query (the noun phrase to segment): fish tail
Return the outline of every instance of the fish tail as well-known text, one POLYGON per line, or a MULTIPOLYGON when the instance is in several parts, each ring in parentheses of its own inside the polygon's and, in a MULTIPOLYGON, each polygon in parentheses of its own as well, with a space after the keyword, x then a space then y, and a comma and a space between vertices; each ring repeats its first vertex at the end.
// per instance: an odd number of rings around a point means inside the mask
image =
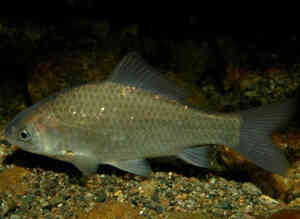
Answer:
POLYGON ((284 176, 289 167, 289 163, 285 157, 280 151, 272 142, 272 132, 277 129, 285 127, 294 118, 298 102, 296 97, 284 103, 279 103, 267 105, 256 109, 252 109, 241 112, 242 121, 240 133, 240 145, 235 149, 254 163, 259 166, 273 173, 276 173, 284 176))

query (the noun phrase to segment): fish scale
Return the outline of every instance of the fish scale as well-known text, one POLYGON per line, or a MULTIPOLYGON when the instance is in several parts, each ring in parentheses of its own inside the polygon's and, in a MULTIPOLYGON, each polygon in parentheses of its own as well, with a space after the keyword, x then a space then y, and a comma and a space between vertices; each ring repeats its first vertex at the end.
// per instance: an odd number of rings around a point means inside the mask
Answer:
POLYGON ((50 102, 48 108, 54 117, 59 123, 67 125, 66 132, 61 134, 66 137, 71 129, 80 129, 75 135, 70 137, 69 145, 79 150, 84 144, 82 143, 83 135, 90 133, 89 138, 90 143, 89 148, 93 148, 92 152, 97 153, 99 161, 104 162, 112 160, 140 158, 172 155, 176 155, 182 149, 182 145, 189 146, 207 144, 224 144, 237 145, 239 141, 238 131, 240 127, 238 115, 227 116, 225 121, 222 114, 211 115, 194 109, 181 104, 162 96, 153 95, 140 89, 126 88, 119 84, 108 82, 103 82, 98 85, 84 85, 74 90, 70 90, 57 96, 55 101, 50 102), (77 113, 75 115, 69 110, 63 110, 67 101, 77 113), (118 151, 118 158, 107 147, 114 148, 114 151, 118 151), (231 133, 225 133, 219 130, 229 129, 231 133), (85 133, 85 128, 90 131, 85 133), (76 95, 77 91, 81 95, 76 95), (93 92, 93 96, 88 94, 93 92), (109 93, 106 91, 114 91, 109 93), (137 150, 138 156, 135 153, 137 150))

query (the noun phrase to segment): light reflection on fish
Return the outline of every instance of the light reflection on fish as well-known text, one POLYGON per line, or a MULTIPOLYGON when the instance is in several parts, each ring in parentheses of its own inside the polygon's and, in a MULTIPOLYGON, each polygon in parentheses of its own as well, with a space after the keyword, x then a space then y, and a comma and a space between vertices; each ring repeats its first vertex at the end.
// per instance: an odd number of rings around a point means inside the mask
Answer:
POLYGON ((23 150, 69 162, 73 164, 86 175, 95 173, 99 164, 108 164, 129 172, 139 175, 149 175, 151 169, 146 159, 173 155, 191 164, 206 168, 210 167, 209 154, 212 144, 222 144, 236 150, 257 165, 271 172, 284 175, 289 166, 288 162, 278 149, 272 145, 271 133, 275 129, 286 125, 295 113, 296 100, 292 99, 284 103, 267 105, 260 108, 234 113, 219 113, 202 111, 189 106, 185 100, 189 97, 188 93, 167 80, 162 78, 158 72, 143 61, 137 53, 129 53, 114 70, 109 78, 103 82, 91 83, 68 89, 45 99, 17 115, 10 123, 6 129, 5 134, 9 142, 20 146, 23 150))

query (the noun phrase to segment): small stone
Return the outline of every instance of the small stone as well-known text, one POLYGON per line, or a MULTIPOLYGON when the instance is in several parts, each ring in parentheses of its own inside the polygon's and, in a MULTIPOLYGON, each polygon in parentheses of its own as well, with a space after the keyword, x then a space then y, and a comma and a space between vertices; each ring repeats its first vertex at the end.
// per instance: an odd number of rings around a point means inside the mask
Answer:
POLYGON ((104 202, 106 199, 106 195, 104 191, 101 191, 97 193, 97 197, 95 199, 96 202, 104 202))
POLYGON ((212 177, 209 181, 209 183, 214 184, 216 183, 216 178, 212 177))
POLYGON ((253 195, 258 195, 262 194, 262 191, 257 187, 253 184, 248 182, 247 183, 243 183, 242 188, 242 190, 246 193, 253 195))
POLYGON ((49 205, 49 202, 42 198, 39 200, 39 201, 42 207, 45 207, 49 205))
POLYGON ((230 202, 226 201, 222 201, 218 204, 218 208, 227 209, 231 209, 232 208, 230 202))
POLYGON ((19 219, 22 218, 18 215, 12 215, 11 214, 10 219, 19 219))
POLYGON ((292 200, 289 204, 290 207, 299 207, 300 205, 300 198, 295 198, 297 199, 292 200))
POLYGON ((150 196, 151 198, 151 196, 155 190, 157 182, 154 180, 146 180, 142 182, 141 183, 139 189, 141 194, 142 193, 146 196, 150 196))
POLYGON ((14 200, 10 199, 6 200, 8 201, 2 201, 1 205, 0 206, 1 207, 0 210, 0 216, 4 216, 7 212, 14 210, 17 206, 17 205, 14 200))
POLYGON ((182 193, 184 194, 180 194, 175 198, 181 200, 186 200, 188 196, 186 193, 182 193))
POLYGON ((92 200, 94 196, 93 194, 88 192, 87 194, 86 192, 86 199, 88 200, 92 200))
POLYGON ((118 197, 122 195, 122 191, 120 190, 119 190, 113 194, 115 195, 113 196, 117 196, 118 197))
POLYGON ((262 195, 259 197, 260 201, 261 201, 269 205, 279 204, 280 203, 276 200, 270 197, 265 195, 262 195))
POLYGON ((160 198, 159 197, 159 193, 155 191, 155 193, 154 191, 151 197, 152 200, 156 202, 159 202, 160 198))

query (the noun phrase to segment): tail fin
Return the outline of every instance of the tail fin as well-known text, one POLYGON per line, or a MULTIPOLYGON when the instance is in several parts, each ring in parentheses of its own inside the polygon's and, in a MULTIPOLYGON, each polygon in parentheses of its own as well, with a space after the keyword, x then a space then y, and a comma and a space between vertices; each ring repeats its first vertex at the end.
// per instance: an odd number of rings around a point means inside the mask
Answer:
POLYGON ((272 144, 272 131, 276 130, 276 129, 285 127, 293 118, 295 116, 297 103, 297 97, 284 103, 279 103, 267 105, 256 109, 252 109, 241 112, 242 124, 240 134, 240 145, 236 150, 245 156, 251 161, 257 165, 273 173, 284 175, 289 167, 289 163, 287 160, 277 147, 272 144))

